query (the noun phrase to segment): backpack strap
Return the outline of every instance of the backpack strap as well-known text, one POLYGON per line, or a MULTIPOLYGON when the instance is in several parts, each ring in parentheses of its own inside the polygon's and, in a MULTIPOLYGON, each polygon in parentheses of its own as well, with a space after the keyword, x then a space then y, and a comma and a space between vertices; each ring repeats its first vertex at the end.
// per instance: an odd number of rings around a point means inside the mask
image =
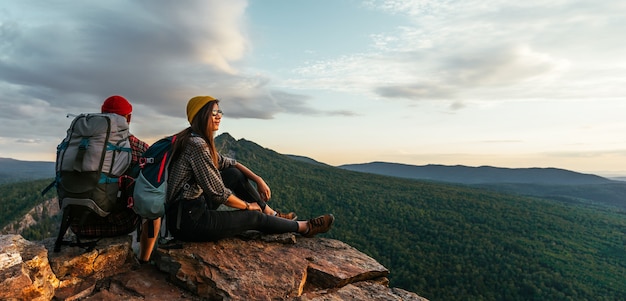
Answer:
MULTIPOLYGON (((176 197, 172 198, 174 199, 174 204, 176 208, 177 212, 176 229, 180 230, 180 221, 182 217, 182 206, 183 200, 180 199, 180 198, 185 190, 191 189, 191 185, 189 183, 185 183, 182 188, 178 191, 176 197)), ((167 212, 167 207, 166 210, 167 212)))
POLYGON ((109 151, 119 151, 132 152, 132 149, 128 147, 123 147, 115 145, 109 142, 107 142, 107 146, 106 150, 109 151))
POLYGON ((62 244, 66 244, 63 239, 64 236, 66 232, 70 225, 71 218, 70 217, 70 209, 69 207, 65 207, 62 212, 62 219, 60 227, 57 238, 54 245, 54 252, 56 253, 60 252, 61 246, 62 244))
POLYGON ((156 235, 153 220, 148 220, 151 221, 147 223, 148 225, 148 238, 154 238, 156 235))
POLYGON ((100 179, 98 183, 100 184, 115 183, 119 182, 119 177, 110 177, 103 173, 101 173, 100 179))
POLYGON ((82 138, 79 144, 78 151, 76 157, 76 158, 73 163, 73 170, 78 171, 78 172, 82 171, 82 168, 84 157, 89 146, 89 138, 82 138))
POLYGON ((42 197, 51 189, 57 185, 58 179, 55 179, 47 186, 42 190, 41 195, 42 197))
MULTIPOLYGON (((42 190, 41 195, 42 196, 44 196, 48 191, 54 187, 58 186, 57 185, 60 181, 60 176, 58 172, 58 170, 55 177, 55 178, 49 185, 42 190)), ((68 141, 67 140, 63 140, 58 146, 57 144, 57 157, 62 151, 66 149, 68 145, 68 141)))
MULTIPOLYGON (((77 246, 86 249, 86 252, 89 252, 93 250, 100 239, 92 241, 85 242, 81 242, 77 234, 76 237, 76 242, 65 240, 63 238, 69 227, 71 223, 71 209, 70 205, 63 208, 61 225, 58 234, 57 238, 54 245, 54 252, 56 253, 60 252, 62 244, 71 247, 77 246)), ((80 224, 84 223, 87 218, 86 213, 81 217, 80 224)))
POLYGON ((182 213, 183 209, 182 206, 183 202, 182 200, 178 200, 177 212, 176 229, 179 230, 180 230, 180 225, 182 217, 182 213))

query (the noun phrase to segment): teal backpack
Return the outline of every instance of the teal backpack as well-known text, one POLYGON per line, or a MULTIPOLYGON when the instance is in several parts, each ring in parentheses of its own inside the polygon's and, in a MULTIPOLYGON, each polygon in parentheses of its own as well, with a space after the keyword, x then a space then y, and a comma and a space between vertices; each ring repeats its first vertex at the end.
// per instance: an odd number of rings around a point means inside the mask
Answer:
POLYGON ((133 196, 133 203, 132 207, 135 212, 143 218, 153 220, 164 216, 166 211, 167 187, 168 168, 172 155, 172 148, 177 136, 170 136, 161 139, 150 146, 142 156, 139 161, 139 174, 135 181, 133 196))

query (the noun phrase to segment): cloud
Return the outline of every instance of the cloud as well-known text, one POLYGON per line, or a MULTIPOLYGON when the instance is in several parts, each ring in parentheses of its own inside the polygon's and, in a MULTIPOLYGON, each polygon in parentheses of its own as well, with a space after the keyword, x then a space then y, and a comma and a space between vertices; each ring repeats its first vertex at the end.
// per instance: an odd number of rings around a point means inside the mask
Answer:
MULTIPOLYGON (((245 8, 245 2, 188 1, 183 5, 168 1, 107 3, 101 6, 96 3, 79 3, 63 1, 50 4, 45 1, 30 5, 40 6, 29 8, 49 11, 46 17, 29 20, 16 18, 3 28, 3 50, 7 51, 0 61, 0 69, 5 71, 1 77, 3 81, 29 88, 26 92, 34 93, 42 89, 50 90, 48 94, 62 93, 68 91, 89 95, 99 100, 117 91, 140 103, 165 104, 171 100, 172 92, 206 89, 206 82, 218 82, 221 77, 236 76, 236 70, 230 63, 242 58, 248 47, 241 22, 245 8), (185 85, 187 77, 198 75, 198 70, 203 72, 203 87, 185 85)), ((67 96, 59 99, 48 99, 54 105, 73 104, 67 96)))
MULTIPOLYGON (((169 1, 143 1, 137 2, 115 1, 106 4, 90 3, 31 1, 30 6, 19 9, 38 11, 42 16, 32 19, 19 16, 18 8, 8 10, 7 21, 2 23, 1 37, 0 80, 8 85, 13 94, 9 100, 5 97, 2 101, 21 101, 28 98, 43 100, 51 106, 72 108, 78 105, 81 110, 97 106, 101 100, 112 94, 123 94, 135 104, 142 104, 162 114, 177 114, 180 110, 180 103, 195 95, 204 94, 225 95, 250 82, 266 82, 259 85, 246 86, 246 90, 259 89, 248 94, 266 94, 267 78, 255 78, 240 72, 235 65, 249 52, 250 45, 246 36, 245 11, 247 3, 240 0, 223 2, 217 1, 186 1, 184 5, 169 1)), ((237 116, 256 118, 255 113, 263 113, 257 109, 250 113, 251 102, 257 101, 240 95, 235 97, 239 103, 249 104, 237 116)))
MULTIPOLYGON (((193 96, 209 94, 223 99, 230 117, 269 119, 280 112, 314 113, 304 101, 294 104, 280 103, 271 97, 270 79, 262 75, 248 75, 236 67, 250 52, 245 12, 248 1, 185 1, 184 5, 171 1, 114 1, 108 3, 64 1, 9 1, 0 13, 0 118, 13 121, 1 123, 0 128, 4 136, 59 136, 56 127, 67 128, 66 114, 98 111, 101 103, 108 95, 119 94, 127 97, 140 112, 135 112, 140 116, 168 120, 168 116, 183 116, 185 102, 193 96), (21 130, 8 130, 8 125, 21 130)), ((147 135, 160 135, 164 124, 159 127, 147 126, 152 132, 147 135)))
POLYGON ((313 98, 306 95, 291 93, 279 90, 271 89, 246 89, 242 87, 238 91, 236 85, 233 86, 236 87, 228 92, 229 98, 221 101, 220 105, 225 111, 229 118, 246 118, 273 119, 276 114, 285 113, 290 114, 316 116, 320 115, 339 116, 355 116, 356 113, 345 110, 322 110, 311 107, 308 102, 313 98), (229 112, 236 108, 232 114, 229 112))
POLYGON ((549 76, 564 69, 567 63, 550 57, 549 55, 536 52, 526 45, 512 46, 490 47, 469 50, 465 52, 452 52, 439 55, 438 60, 429 70, 432 75, 426 81, 420 81, 419 76, 414 76, 415 82, 409 82, 400 84, 384 85, 374 89, 375 93, 381 96, 391 98, 403 98, 417 100, 435 100, 439 99, 456 100, 466 95, 467 91, 496 88, 501 89, 508 86, 522 84, 537 77, 549 76))
POLYGON ((41 142, 41 140, 37 139, 18 139, 14 141, 19 144, 37 144, 41 142))
POLYGON ((444 87, 445 86, 433 83, 417 83, 413 84, 395 85, 382 86, 374 89, 375 93, 386 98, 402 98, 419 100, 422 99, 446 99, 451 98, 454 94, 453 89, 444 87))
POLYGON ((23 119, 36 117, 44 114, 50 110, 48 103, 39 99, 25 99, 18 102, 0 102, 0 119, 19 120, 23 119))
POLYGON ((527 45, 512 46, 506 45, 501 47, 478 49, 468 53, 451 58, 445 62, 443 68, 448 70, 450 81, 465 86, 499 86, 515 84, 556 71, 566 63, 553 58, 547 54, 537 52, 527 45))
POLYGON ((371 9, 393 15, 404 22, 393 30, 371 33, 371 45, 360 53, 311 62, 297 69, 297 75, 288 82, 303 89, 323 89, 363 94, 376 98, 444 102, 454 109, 465 107, 468 101, 509 101, 547 99, 593 98, 616 90, 615 83, 623 79, 618 72, 604 72, 609 69, 623 69, 618 52, 625 46, 618 31, 625 22, 618 11, 623 11, 626 5, 619 1, 591 2, 559 1, 555 2, 533 1, 516 2, 504 1, 368 1, 364 4, 371 9))
POLYGON ((303 95, 299 95, 285 92, 281 91, 273 91, 272 96, 275 100, 278 105, 286 112, 294 114, 303 115, 319 115, 342 116, 353 116, 358 115, 352 111, 344 110, 335 110, 327 111, 323 110, 315 109, 307 105, 307 102, 311 97, 303 95))

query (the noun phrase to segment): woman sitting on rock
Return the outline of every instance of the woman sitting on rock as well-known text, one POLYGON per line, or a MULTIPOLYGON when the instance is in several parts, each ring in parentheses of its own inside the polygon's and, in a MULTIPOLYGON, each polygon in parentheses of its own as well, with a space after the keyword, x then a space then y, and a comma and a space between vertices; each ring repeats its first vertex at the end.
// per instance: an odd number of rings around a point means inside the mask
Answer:
MULTIPOLYGON (((295 221, 295 214, 284 215, 276 212, 256 197, 250 198, 236 195, 224 184, 224 179, 239 181, 240 185, 249 185, 248 179, 256 181, 262 199, 269 200, 269 189, 263 180, 242 164, 217 152, 214 140, 214 134, 219 128, 223 113, 219 108, 219 100, 209 96, 198 96, 189 100, 187 107, 187 116, 191 126, 178 133, 173 148, 174 155, 169 167, 168 186, 168 204, 170 209, 167 213, 168 228, 175 238, 184 241, 212 241, 236 235, 249 230, 256 230, 266 233, 278 233, 297 232, 308 238, 329 231, 334 221, 333 215, 329 214, 305 221, 295 221), (214 209, 221 204, 241 210, 225 211, 214 209), (225 171, 223 179, 221 171, 225 171)), ((239 184, 228 183, 230 188, 239 184)), ((252 196, 256 194, 248 189, 252 196)))

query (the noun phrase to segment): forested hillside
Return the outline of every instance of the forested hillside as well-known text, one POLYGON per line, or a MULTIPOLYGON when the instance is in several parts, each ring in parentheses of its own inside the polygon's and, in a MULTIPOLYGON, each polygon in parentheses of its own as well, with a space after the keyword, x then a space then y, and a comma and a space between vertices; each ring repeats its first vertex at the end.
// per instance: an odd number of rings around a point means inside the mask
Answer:
POLYGON ((226 153, 248 166, 265 179, 272 189, 272 207, 285 211, 294 211, 302 218, 314 217, 324 213, 333 213, 337 219, 334 228, 323 236, 340 239, 373 257, 391 270, 391 286, 405 288, 431 300, 619 300, 626 296, 626 217, 622 211, 580 206, 543 199, 523 197, 463 186, 388 177, 349 171, 305 160, 295 160, 245 140, 236 141, 225 133, 216 140, 226 153))
MULTIPOLYGON (((51 183, 52 179, 43 179, 26 182, 20 182, 0 184, 0 229, 2 229, 12 221, 17 220, 22 217, 31 209, 36 205, 42 202, 43 198, 40 194, 43 189, 49 184, 51 183)), ((54 197, 54 189, 49 193, 48 197, 54 197)))
POLYGON ((327 212, 333 212, 337 218, 335 228, 327 235, 347 242, 377 259, 391 270, 392 284, 418 293, 432 300, 615 300, 626 296, 626 251, 626 221, 624 214, 617 211, 588 208, 547 200, 523 197, 458 186, 387 177, 341 170, 320 164, 310 164, 281 155, 244 140, 235 141, 227 135, 222 135, 220 141, 224 147, 230 149, 230 154, 260 174, 272 188, 274 208, 286 210, 295 210, 300 217, 314 216, 327 212))

